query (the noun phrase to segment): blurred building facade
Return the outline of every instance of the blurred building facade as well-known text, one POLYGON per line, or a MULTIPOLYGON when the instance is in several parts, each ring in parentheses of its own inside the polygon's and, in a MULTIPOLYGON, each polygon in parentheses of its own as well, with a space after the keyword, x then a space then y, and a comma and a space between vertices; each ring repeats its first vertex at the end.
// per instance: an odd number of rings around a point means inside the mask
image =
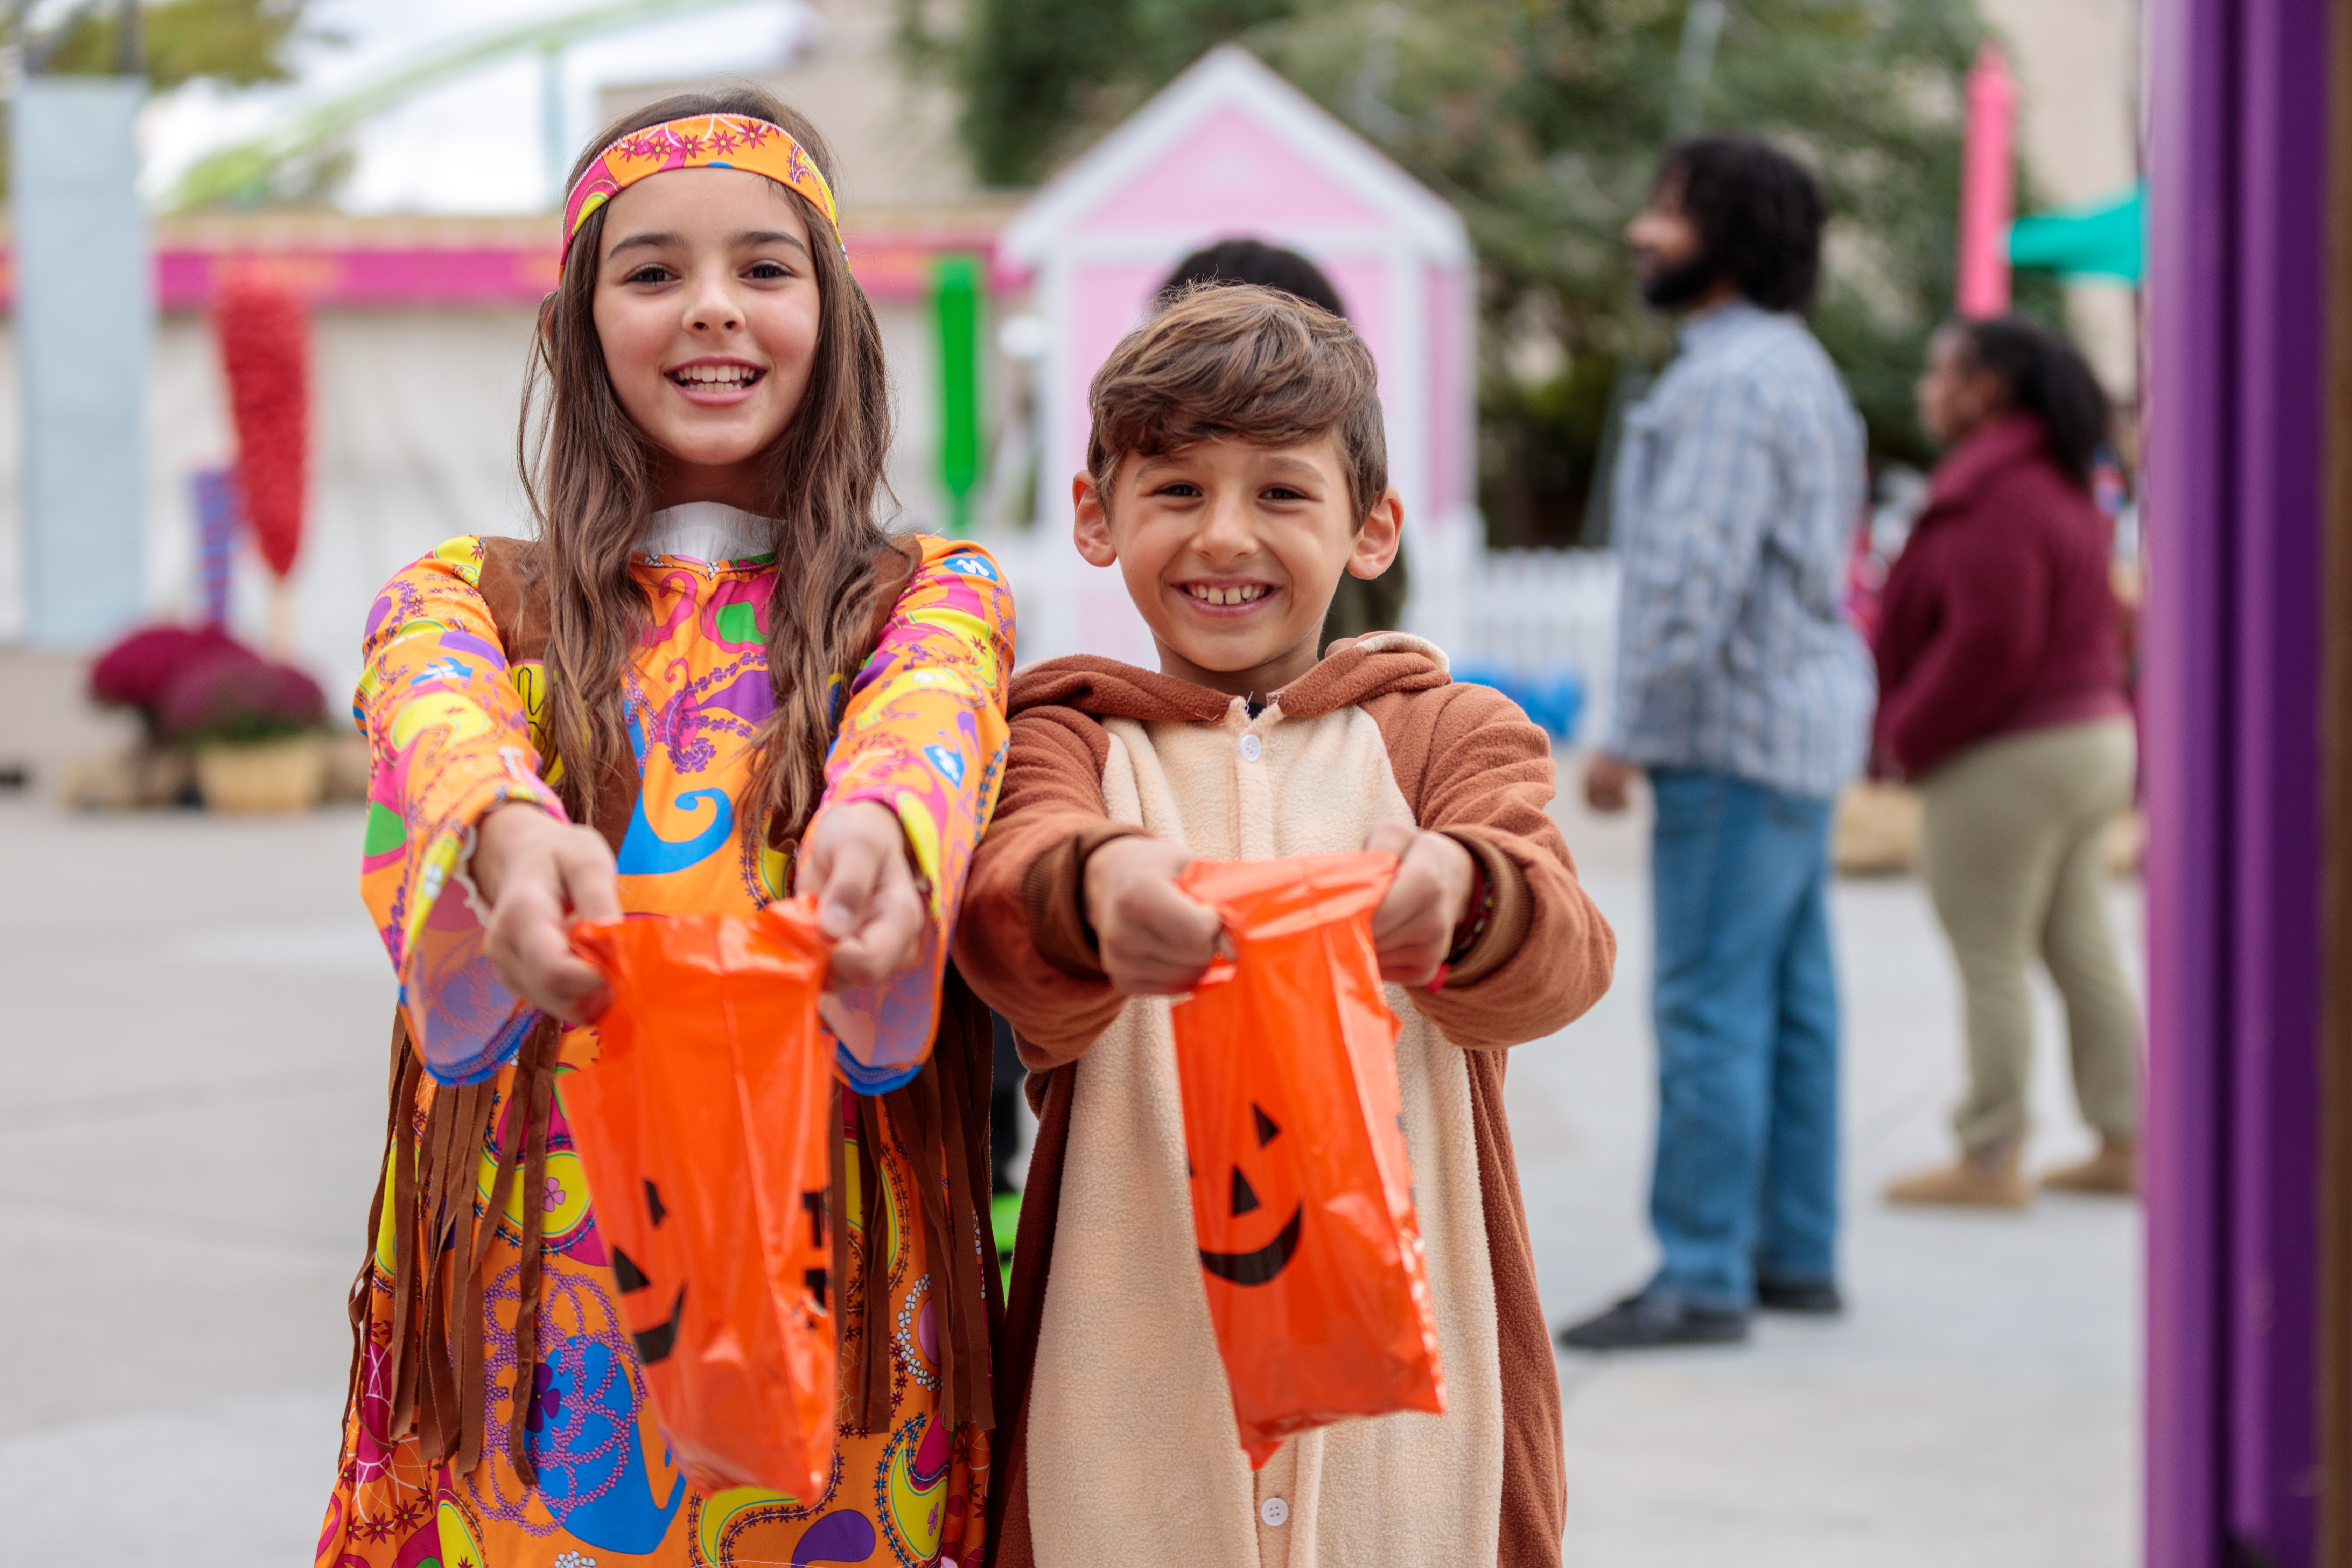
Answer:
MULTIPOLYGON (((2140 0, 1978 0, 1984 16, 2010 46, 2011 65, 2021 88, 2018 148, 2041 205, 2067 206, 2118 196, 2138 179, 2143 61, 2140 0)), ((2067 286, 2068 325, 2110 392, 2127 404, 2135 399, 2138 376, 2139 332, 2136 290, 2127 283, 2077 279, 2067 286)))

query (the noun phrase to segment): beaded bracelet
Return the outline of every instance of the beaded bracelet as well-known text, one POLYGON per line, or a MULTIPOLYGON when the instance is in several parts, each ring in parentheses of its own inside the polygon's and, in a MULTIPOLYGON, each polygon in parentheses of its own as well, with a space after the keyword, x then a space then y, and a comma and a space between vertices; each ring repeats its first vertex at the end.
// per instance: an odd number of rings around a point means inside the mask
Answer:
POLYGON ((1459 932, 1444 961, 1448 969, 1459 963, 1467 956, 1488 928, 1496 906, 1493 889, 1486 875, 1483 865, 1474 858, 1474 880, 1472 891, 1470 917, 1464 926, 1456 929, 1459 932))

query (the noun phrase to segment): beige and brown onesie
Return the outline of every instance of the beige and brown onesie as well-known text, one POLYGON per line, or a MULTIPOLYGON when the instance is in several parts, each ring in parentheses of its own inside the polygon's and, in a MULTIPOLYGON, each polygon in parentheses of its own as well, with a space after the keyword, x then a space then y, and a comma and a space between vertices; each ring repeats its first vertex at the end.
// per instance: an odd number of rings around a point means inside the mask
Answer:
POLYGON ((1496 691, 1450 681, 1442 652, 1414 637, 1383 634, 1343 644, 1253 716, 1243 700, 1099 658, 1050 660, 1014 678, 1008 771, 992 826, 974 861, 956 945, 957 963, 976 992, 1013 1022, 1042 1125, 1032 1154, 996 1384, 1001 1400, 992 1488, 991 1568, 1086 1568, 1164 1557, 1205 1568, 1419 1568, 1430 1564, 1557 1565, 1565 1510, 1558 1379, 1537 1285, 1503 1102, 1504 1048, 1562 1028, 1603 994, 1613 968, 1614 937, 1579 884, 1566 844, 1546 811, 1555 783, 1548 739, 1496 691), (1301 1435, 1255 1474, 1244 1458, 1199 1277, 1168 1001, 1119 996, 1104 978, 1079 903, 1085 858, 1106 841, 1142 831, 1211 858, 1255 858, 1355 849, 1381 821, 1406 821, 1451 835, 1478 860, 1496 900, 1488 928, 1437 994, 1387 988, 1403 1027, 1396 1047, 1409 1149, 1439 1329, 1448 1412, 1353 1420, 1301 1435))

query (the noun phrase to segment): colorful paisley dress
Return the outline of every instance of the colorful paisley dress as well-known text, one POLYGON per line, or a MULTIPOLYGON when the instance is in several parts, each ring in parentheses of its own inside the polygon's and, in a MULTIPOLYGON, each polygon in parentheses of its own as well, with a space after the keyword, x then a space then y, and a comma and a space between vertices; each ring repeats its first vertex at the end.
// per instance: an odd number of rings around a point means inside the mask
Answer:
MULTIPOLYGON (((425 1465, 415 1439, 386 1443, 394 1237, 389 1205, 367 1276, 366 1332, 317 1560, 321 1568, 618 1568, 637 1564, 981 1564, 989 1459, 985 1433, 940 1424, 939 1314, 917 1184, 926 1178, 882 1106, 881 1191, 846 1194, 852 1238, 885 1226, 890 1386, 887 1420, 866 1431, 842 1430, 825 1492, 805 1500, 752 1488, 699 1496, 669 1459, 620 1312, 589 1192, 562 1112, 562 1074, 595 1059, 593 1028, 563 1034, 542 1190, 512 1194, 481 1275, 488 1394, 482 1462, 470 1476, 425 1465), (527 1391, 513 1388, 522 1202, 544 1210, 538 1363, 527 1391), (523 1422, 539 1484, 523 1486, 505 1455, 513 1422, 523 1422)), ((542 775, 545 672, 538 662, 509 666, 479 590, 484 545, 470 537, 449 542, 393 579, 373 610, 356 714, 373 744, 362 889, 401 980, 402 1001, 428 1074, 415 1107, 420 1124, 436 1084, 492 1080, 501 1091, 478 1170, 477 1213, 488 1202, 515 1050, 531 1019, 490 972, 464 868, 474 826, 493 805, 525 801, 562 815, 542 775)), ((874 655, 837 698, 842 718, 826 772, 826 805, 872 799, 895 810, 929 888, 927 961, 887 990, 840 996, 827 1016, 862 1048, 837 1052, 844 1079, 874 1095, 910 1079, 928 1048, 948 943, 971 855, 993 805, 1007 742, 1003 709, 1014 636, 1012 598, 992 559, 972 544, 927 539, 874 655)), ((773 705, 764 654, 773 556, 715 562, 646 553, 634 566, 655 613, 626 680, 625 703, 644 788, 617 857, 622 903, 630 912, 751 911, 784 888, 783 858, 747 842, 735 816, 750 775, 746 742, 773 705)), ((854 1273, 847 1295, 874 1288, 854 1273)))

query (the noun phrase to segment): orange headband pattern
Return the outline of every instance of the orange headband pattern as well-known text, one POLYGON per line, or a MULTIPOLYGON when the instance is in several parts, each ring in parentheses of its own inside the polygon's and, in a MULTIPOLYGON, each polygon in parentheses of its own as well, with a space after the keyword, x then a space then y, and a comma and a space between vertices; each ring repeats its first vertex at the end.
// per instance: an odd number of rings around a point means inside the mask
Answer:
POLYGON ((834 195, 814 161, 791 134, 770 121, 740 115, 712 114, 687 117, 631 132, 612 143, 593 162, 570 194, 565 208, 563 250, 565 257, 586 217, 630 185, 655 174, 687 168, 737 168, 761 174, 802 195, 823 214, 841 245, 838 212, 834 195))

